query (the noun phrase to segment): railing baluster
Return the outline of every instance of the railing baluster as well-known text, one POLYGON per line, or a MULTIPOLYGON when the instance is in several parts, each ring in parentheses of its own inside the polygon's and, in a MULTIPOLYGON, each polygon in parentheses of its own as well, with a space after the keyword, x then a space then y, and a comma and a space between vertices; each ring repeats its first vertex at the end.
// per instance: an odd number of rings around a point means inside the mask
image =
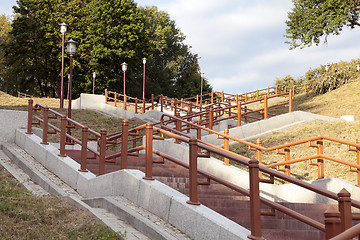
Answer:
POLYGON ((61 117, 61 125, 60 142, 60 152, 59 156, 64 157, 66 156, 65 152, 66 136, 66 117, 67 116, 63 115, 61 117))
POLYGON ((146 161, 145 166, 145 175, 143 178, 147 180, 154 180, 153 176, 152 178, 152 173, 153 155, 152 157, 153 151, 153 127, 152 123, 148 122, 146 125, 146 135, 145 156, 146 161))
POLYGON ((190 193, 189 200, 186 202, 189 204, 196 205, 200 205, 199 201, 198 200, 198 192, 197 185, 198 187, 197 164, 197 160, 198 152, 197 147, 198 149, 197 143, 197 139, 196 139, 192 137, 189 141, 189 173, 190 193))
POLYGON ((324 214, 325 218, 325 239, 330 239, 336 236, 341 233, 341 226, 340 213, 332 206, 330 206, 325 212, 324 214))
POLYGON ((41 144, 47 145, 49 143, 47 143, 48 127, 48 115, 49 109, 47 105, 44 109, 43 122, 43 135, 41 144))
POLYGON ((105 129, 101 129, 100 134, 100 148, 99 165, 99 175, 103 175, 105 172, 105 164, 106 158, 105 160, 106 150, 106 140, 107 130, 105 129))
POLYGON ((341 225, 341 231, 344 231, 352 227, 352 221, 351 202, 351 197, 350 199, 351 194, 344 188, 337 194, 338 198, 338 208, 340 213, 341 225))
POLYGON ((122 122, 122 134, 121 151, 121 164, 120 169, 126 169, 127 167, 128 148, 128 127, 129 123, 127 119, 124 119, 122 122))
POLYGON ((87 152, 88 134, 88 127, 86 126, 85 125, 82 129, 82 136, 81 153, 81 163, 79 171, 82 172, 87 172, 87 152))
POLYGON ((249 162, 249 177, 250 199, 250 209, 251 231, 251 235, 247 238, 254 239, 262 239, 261 226, 261 214, 260 205, 259 176, 259 162, 255 159, 251 159, 249 162))
POLYGON ((32 125, 33 109, 33 101, 34 100, 30 99, 28 101, 28 119, 27 130, 26 134, 32 134, 32 125))

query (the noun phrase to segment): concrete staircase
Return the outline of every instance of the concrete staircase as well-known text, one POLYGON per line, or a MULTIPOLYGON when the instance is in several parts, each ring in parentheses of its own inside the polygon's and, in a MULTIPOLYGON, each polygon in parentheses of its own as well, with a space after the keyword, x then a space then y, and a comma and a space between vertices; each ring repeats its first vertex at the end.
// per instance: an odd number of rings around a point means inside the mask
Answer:
MULTIPOLYGON (((250 206, 249 198, 222 185, 212 181, 206 185, 207 179, 199 174, 199 181, 205 184, 198 187, 199 197, 200 203, 237 223, 246 228, 250 229, 249 205, 250 206)), ((324 239, 324 233, 316 229, 277 211, 274 216, 262 216, 262 231, 264 239, 324 239)), ((163 183, 188 196, 189 194, 189 185, 188 170, 166 160, 164 163, 154 164, 153 171, 154 178, 163 183)), ((325 210, 331 205, 327 204, 316 204, 286 203, 280 203, 287 207, 323 223, 325 210)), ((134 169, 145 170, 145 160, 143 154, 138 157, 129 157, 128 162, 128 167, 134 169)), ((120 169, 120 159, 115 163, 107 163, 106 168, 106 172, 112 172, 120 169)), ((79 159, 79 151, 70 150, 66 153, 74 159, 79 159)), ((94 161, 94 163, 88 163, 88 169, 96 174, 98 166, 94 161)), ((262 205, 262 211, 266 212, 270 212, 269 207, 262 205)))

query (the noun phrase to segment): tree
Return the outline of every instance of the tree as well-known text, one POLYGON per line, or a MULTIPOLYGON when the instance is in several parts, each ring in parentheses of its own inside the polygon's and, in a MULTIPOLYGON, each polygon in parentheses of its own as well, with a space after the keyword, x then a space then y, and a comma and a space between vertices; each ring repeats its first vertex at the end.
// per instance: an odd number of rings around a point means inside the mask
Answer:
POLYGON ((326 44, 328 35, 339 35, 346 26, 353 28, 360 25, 359 18, 360 4, 360 0, 293 0, 294 7, 292 9, 288 14, 288 19, 286 22, 287 27, 285 36, 290 40, 285 43, 290 44, 290 50, 299 47, 312 46, 313 42, 318 45, 323 37, 326 44))
POLYGON ((6 74, 9 74, 8 73, 5 62, 5 52, 3 46, 9 43, 11 40, 10 32, 12 28, 11 27, 11 22, 10 17, 6 16, 4 14, 0 16, 0 88, 6 90, 11 88, 12 82, 3 81, 6 77, 7 79, 6 74))
MULTIPOLYGON (((180 90, 185 93, 193 89, 199 88, 200 83, 190 80, 197 77, 199 68, 197 55, 190 52, 190 47, 183 43, 185 38, 166 12, 158 11, 156 7, 148 8, 139 8, 133 0, 18 0, 18 7, 14 7, 15 13, 19 15, 11 24, 10 36, 12 40, 3 45, 5 65, 16 75, 16 80, 10 79, 4 79, 13 85, 14 92, 19 90, 33 95, 50 96, 59 96, 60 88, 61 64, 61 34, 59 30, 59 23, 64 22, 70 26, 66 36, 67 40, 71 38, 80 43, 78 47, 74 58, 73 97, 77 97, 81 92, 90 92, 92 88, 92 71, 97 73, 95 92, 103 93, 106 87, 112 91, 123 92, 123 75, 121 63, 128 62, 128 69, 126 73, 126 94, 135 97, 141 97, 143 70, 142 58, 147 57, 146 72, 146 96, 150 97, 150 93, 167 95, 173 97, 180 96, 180 90)), ((68 73, 69 59, 65 54, 65 77, 68 73)))
MULTIPOLYGON (((190 53, 190 47, 184 43, 185 37, 183 33, 176 26, 175 21, 171 20, 169 14, 163 11, 159 11, 156 6, 151 7, 139 8, 145 16, 146 21, 147 37, 149 40, 149 60, 147 78, 147 97, 152 93, 156 95, 161 94, 179 98, 193 96, 200 93, 200 76, 199 72, 198 55, 190 53)), ((204 87, 204 92, 209 91, 213 91, 205 80, 204 87)))

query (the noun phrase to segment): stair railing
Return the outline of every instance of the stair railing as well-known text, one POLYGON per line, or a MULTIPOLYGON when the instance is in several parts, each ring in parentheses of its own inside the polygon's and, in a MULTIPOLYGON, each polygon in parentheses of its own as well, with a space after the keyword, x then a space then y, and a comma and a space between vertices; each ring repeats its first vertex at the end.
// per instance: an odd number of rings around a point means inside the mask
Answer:
POLYGON ((103 128, 100 133, 88 128, 88 127, 77 122, 43 105, 39 104, 33 105, 33 101, 31 98, 28 102, 28 119, 27 134, 32 134, 32 126, 43 124, 43 129, 42 140, 41 144, 48 145, 48 135, 60 133, 60 145, 59 149, 60 151, 59 156, 66 157, 65 148, 66 145, 72 145, 77 144, 81 145, 81 162, 79 171, 86 172, 86 162, 88 158, 87 153, 88 151, 94 154, 94 158, 99 157, 99 176, 105 173, 104 169, 105 165, 106 137, 107 132, 103 128), (81 137, 80 139, 73 134, 69 134, 67 130, 69 128, 79 128, 81 137), (99 147, 99 151, 93 149, 88 146, 88 141, 92 140, 98 142, 99 147), (88 137, 90 133, 92 137, 88 137), (58 119, 61 121, 54 121, 58 119), (43 112, 41 117, 41 112, 43 112))
MULTIPOLYGON (((350 194, 345 189, 336 194, 268 168, 262 165, 255 159, 250 160, 240 155, 235 155, 231 152, 201 141, 195 138, 191 138, 175 134, 160 128, 154 127, 151 123, 145 124, 146 134, 145 146, 137 147, 131 151, 137 151, 145 148, 146 156, 145 175, 144 179, 153 180, 152 171, 152 166, 155 162, 152 157, 152 154, 156 154, 163 158, 174 162, 189 169, 190 183, 190 192, 188 204, 200 204, 197 190, 199 183, 197 178, 198 174, 203 175, 209 179, 213 180, 243 194, 250 197, 251 236, 248 237, 255 239, 261 238, 261 226, 260 215, 273 215, 274 211, 268 212, 262 212, 260 208, 260 201, 271 208, 284 213, 322 231, 326 231, 326 236, 336 236, 340 231, 344 231, 350 228, 353 217, 351 211, 351 207, 360 208, 360 202, 351 199, 350 194), (275 177, 304 188, 326 197, 338 201, 338 208, 340 213, 337 222, 341 221, 339 227, 336 227, 331 223, 333 215, 325 213, 327 224, 323 224, 275 202, 273 202, 260 196, 259 189, 260 182, 273 184, 275 177), (249 191, 220 178, 198 169, 197 164, 198 157, 210 157, 210 153, 216 154, 249 168, 249 191), (152 143, 154 139, 164 139, 166 136, 189 144, 189 164, 177 160, 172 157, 153 149, 152 143), (259 178, 261 172, 269 176, 268 179, 259 178), (154 136, 154 134, 160 134, 160 136, 154 136)), ((64 149, 66 137, 70 138, 73 142, 82 145, 82 153, 92 152, 96 155, 100 156, 99 173, 101 175, 105 172, 106 150, 106 144, 120 137, 126 142, 126 136, 133 135, 138 139, 139 131, 143 129, 144 125, 132 129, 132 133, 127 131, 126 120, 123 121, 123 133, 107 137, 107 133, 105 129, 101 130, 100 134, 88 129, 84 126, 52 110, 48 110, 54 116, 48 116, 45 110, 48 107, 38 104, 32 107, 33 101, 29 100, 29 120, 30 118, 27 134, 32 134, 32 124, 41 124, 48 126, 42 129, 48 134, 48 127, 61 134, 61 139, 60 154, 65 153, 64 149), (76 127, 80 127, 83 132, 93 133, 100 144, 100 152, 87 148, 87 137, 85 133, 81 141, 74 137, 66 134, 66 124, 69 120, 76 127), (56 119, 61 117, 61 126, 60 128, 47 121, 50 119, 56 119), (44 115, 43 119, 37 112, 44 110, 44 115), (32 118, 38 121, 33 122, 32 118)), ((43 137, 43 145, 47 142, 44 134, 43 137)), ((126 168, 125 164, 122 168, 126 168)))
MULTIPOLYGON (((351 211, 351 206, 360 208, 360 202, 350 199, 350 193, 344 189, 337 194, 294 178, 261 165, 256 159, 248 159, 240 155, 236 156, 229 151, 221 149, 210 144, 206 144, 199 140, 178 135, 153 126, 152 131, 189 144, 189 164, 181 162, 168 155, 155 150, 151 151, 155 154, 189 169, 190 187, 189 199, 187 203, 195 205, 200 204, 197 190, 199 183, 197 178, 199 174, 228 187, 245 195, 250 197, 251 236, 248 237, 252 239, 257 239, 261 238, 261 215, 273 216, 275 211, 267 212, 260 211, 260 202, 267 205, 271 208, 281 212, 324 232, 329 232, 325 235, 332 236, 351 227, 351 222, 353 218, 351 211), (333 223, 329 223, 329 216, 326 214, 328 220, 326 225, 275 202, 273 202, 260 196, 259 187, 260 182, 273 184, 275 178, 281 179, 288 182, 309 190, 326 197, 338 201, 339 209, 339 226, 338 231, 331 232, 333 228, 333 223), (249 168, 249 191, 201 170, 197 169, 197 157, 209 157, 211 152, 229 159, 249 168), (262 179, 260 172, 269 176, 269 179, 262 179), (202 149, 199 152, 198 148, 202 149), (205 155, 203 151, 207 152, 205 155)), ((153 175, 147 175, 146 178, 153 179, 153 175)), ((146 165, 147 168, 152 166, 149 161, 146 165)), ((151 170, 145 170, 146 172, 151 173, 151 170)))
MULTIPOLYGON (((284 161, 281 161, 271 164, 265 166, 269 168, 275 168, 280 171, 284 171, 287 175, 291 175, 291 164, 302 162, 306 162, 310 165, 315 165, 318 169, 318 178, 324 178, 324 160, 328 160, 348 166, 348 171, 356 173, 357 182, 356 182, 357 186, 360 186, 360 138, 357 139, 355 143, 334 138, 321 135, 314 137, 294 142, 268 148, 263 146, 232 137, 224 133, 214 131, 209 127, 204 127, 204 121, 199 125, 195 122, 191 122, 187 120, 177 117, 165 114, 161 118, 160 122, 161 128, 180 135, 190 137, 183 131, 190 129, 200 129, 197 131, 204 131, 210 134, 214 134, 219 138, 225 138, 240 144, 243 144, 248 146, 250 150, 256 151, 257 156, 261 155, 261 152, 269 152, 274 151, 278 154, 284 155, 284 161), (340 144, 346 146, 347 151, 351 151, 356 153, 356 163, 349 162, 341 159, 330 156, 324 154, 324 141, 340 144), (290 153, 291 147, 306 144, 312 148, 316 148, 317 154, 296 159, 291 159, 290 153), (176 121, 181 123, 181 128, 175 129, 170 125, 176 121), (313 160, 317 160, 317 162, 313 162, 313 160), (285 167, 285 169, 279 168, 281 167, 285 167)), ((262 159, 258 159, 261 165, 262 163, 262 159)), ((238 154, 232 153, 236 156, 238 154)))

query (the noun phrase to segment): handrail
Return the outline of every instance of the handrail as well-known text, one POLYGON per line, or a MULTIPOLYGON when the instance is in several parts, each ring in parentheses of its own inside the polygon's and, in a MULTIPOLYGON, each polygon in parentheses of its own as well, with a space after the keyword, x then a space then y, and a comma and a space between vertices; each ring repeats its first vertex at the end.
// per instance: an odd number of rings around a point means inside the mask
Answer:
MULTIPOLYGON (((200 129, 197 131, 205 131, 211 134, 215 134, 218 138, 222 138, 246 145, 252 150, 259 152, 260 156, 262 151, 266 152, 275 151, 279 152, 279 150, 286 149, 298 145, 306 143, 309 144, 309 147, 313 147, 322 148, 324 140, 328 141, 342 144, 347 146, 347 151, 357 151, 356 160, 356 164, 349 162, 320 153, 314 155, 292 160, 288 159, 285 161, 267 165, 265 165, 269 168, 282 166, 313 159, 325 159, 345 165, 349 167, 349 171, 357 173, 357 185, 360 186, 360 139, 355 143, 326 136, 322 135, 297 141, 292 143, 287 143, 277 146, 267 148, 263 146, 242 140, 231 136, 227 134, 215 131, 211 129, 175 116, 172 116, 167 114, 163 114, 160 121, 161 127, 170 131, 176 131, 177 134, 181 134, 186 136, 186 133, 181 133, 182 131, 190 128, 195 129, 200 129), (169 123, 177 123, 179 127, 176 129, 168 127, 169 123), (311 145, 311 143, 316 141, 320 141, 318 145, 311 145), (181 129, 180 123, 181 123, 188 127, 181 129), (169 118, 171 120, 165 120, 165 118, 169 118)), ((318 178, 324 178, 324 167, 321 161, 318 163, 318 178)), ((261 165, 263 160, 258 159, 261 165)), ((290 170, 286 173, 290 176, 290 170)), ((231 153, 236 156, 236 153, 231 153)), ((206 144, 205 142, 202 143, 206 144)))
POLYGON ((357 224, 350 228, 338 235, 330 239, 331 240, 347 240, 352 239, 356 237, 360 236, 360 223, 357 224))
MULTIPOLYGON (((250 197, 251 238, 261 238, 260 201, 272 208, 299 220, 328 234, 330 228, 325 218, 325 225, 297 212, 275 202, 260 197, 259 186, 260 182, 272 183, 275 177, 294 184, 339 202, 340 220, 343 231, 350 227, 348 223, 351 218, 351 206, 360 208, 360 202, 350 199, 350 194, 344 190, 337 194, 312 185, 266 167, 262 165, 255 159, 249 159, 239 155, 235 155, 231 151, 222 149, 211 144, 183 135, 179 135, 161 128, 155 127, 150 123, 127 130, 128 123, 125 119, 122 125, 123 129, 122 133, 113 134, 107 139, 106 129, 102 129, 100 133, 99 170, 100 175, 104 173, 105 159, 106 143, 115 144, 118 138, 122 139, 122 151, 111 155, 111 159, 121 156, 121 169, 126 169, 127 156, 131 153, 144 149, 146 153, 145 175, 145 179, 152 180, 152 166, 155 162, 151 161, 153 153, 183 166, 189 169, 190 183, 190 187, 189 204, 198 204, 197 187, 199 183, 196 175, 201 174, 232 189, 250 197), (232 160, 249 168, 250 184, 249 182, 250 189, 248 190, 242 188, 197 168, 197 157, 205 157, 210 155, 202 153, 201 149, 208 153, 212 152, 216 154, 232 160), (165 136, 187 143, 189 147, 189 164, 180 162, 172 157, 153 149, 152 142, 155 139, 164 140, 165 136), (128 149, 127 142, 130 135, 139 138, 139 131, 146 128, 145 145, 137 146, 128 149), (260 172, 270 175, 270 180, 265 180, 260 177, 260 172), (161 136, 156 136, 156 134, 161 134, 161 136)), ((44 128, 44 136, 48 133, 47 128, 52 128, 57 132, 61 131, 60 148, 60 156, 66 137, 81 144, 82 148, 81 152, 85 154, 85 165, 86 167, 87 138, 86 134, 81 141, 66 133, 66 122, 69 121, 75 126, 82 128, 84 134, 88 132, 87 127, 62 115, 61 118, 61 129, 47 122, 49 118, 57 118, 60 114, 41 105, 36 105, 33 109, 32 100, 29 100, 28 123, 28 129, 27 134, 31 134, 32 116, 33 112, 35 112, 35 119, 42 123, 44 128), (36 113, 38 110, 44 110, 44 115, 41 119, 36 113), (48 117, 48 112, 56 115, 48 117)), ((87 171, 83 167, 83 158, 79 171, 87 171)), ((353 143, 346 142, 352 147, 353 143)), ((181 121, 181 118, 174 117, 181 121)), ((225 134, 225 137, 231 137, 225 134)))
MULTIPOLYGON (((336 194, 330 191, 312 185, 271 169, 269 169, 264 166, 258 165, 258 169, 262 172, 269 174, 270 176, 279 178, 324 196, 336 200, 340 201, 340 193, 336 194)), ((326 231, 326 226, 323 224, 312 219, 287 208, 279 204, 263 198, 259 196, 259 201, 271 207, 305 223, 322 231, 326 231)), ((239 156, 235 156, 230 152, 222 149, 220 150, 215 146, 210 144, 206 144, 195 140, 197 147, 205 150, 228 158, 243 165, 250 167, 254 162, 253 160, 249 161, 239 156)), ((253 201, 254 197, 250 191, 241 188, 217 177, 203 171, 196 169, 198 173, 208 178, 218 182, 232 189, 250 197, 250 201, 253 201)), ((173 133, 154 127, 153 130, 167 136, 176 138, 190 144, 192 140, 188 138, 180 137, 173 133)), ((197 191, 192 190, 192 186, 190 189, 190 200, 187 202, 191 204, 196 204, 197 197, 191 194, 197 194, 197 191)), ((163 154, 158 151, 152 151, 160 156, 176 163, 178 162, 170 156, 163 154)), ((191 177, 191 158, 194 157, 190 150, 190 164, 182 163, 181 165, 189 169, 191 177)), ((351 200, 351 205, 360 208, 360 201, 351 200)), ((255 231, 255 235, 261 236, 261 229, 260 233, 255 231)), ((196 179, 194 184, 196 189, 198 184, 196 179)), ((257 208, 258 214, 260 214, 260 210, 257 208)), ((252 214, 254 214, 255 210, 251 210, 252 214)), ((259 177, 259 174, 252 175, 259 177)), ((251 226, 252 232, 253 234, 253 226, 251 226)), ((260 222, 255 223, 260 225, 260 222)), ((252 177, 250 175, 250 182, 252 177)), ((252 186, 251 182, 249 186, 252 186)), ((193 152, 198 152, 194 150, 193 152)), ((197 158, 195 154, 195 159, 197 158)), ((191 179, 190 184, 191 186, 191 179)))

